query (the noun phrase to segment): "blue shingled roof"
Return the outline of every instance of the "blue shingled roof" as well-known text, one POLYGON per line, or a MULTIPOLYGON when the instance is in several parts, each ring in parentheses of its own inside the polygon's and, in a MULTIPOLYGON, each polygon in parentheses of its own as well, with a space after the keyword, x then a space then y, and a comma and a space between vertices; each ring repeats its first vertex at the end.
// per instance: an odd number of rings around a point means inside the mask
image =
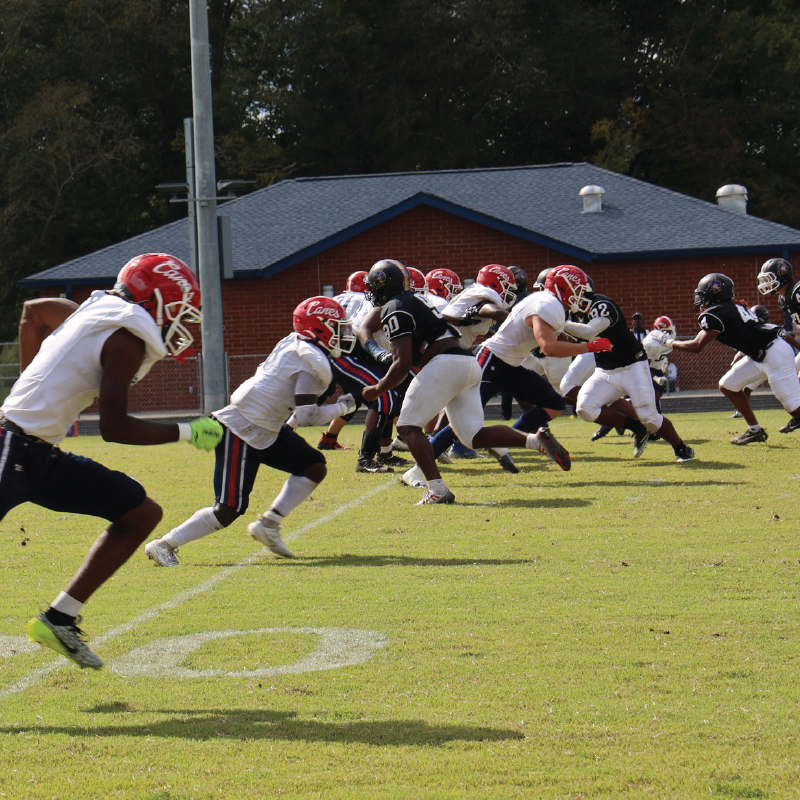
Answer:
MULTIPOLYGON (((267 277, 416 206, 425 204, 589 262, 677 256, 684 257, 772 251, 777 254, 800 249, 800 230, 724 209, 716 205, 584 163, 566 163, 538 166, 289 179, 220 205, 218 213, 231 217, 234 277, 267 277), (584 213, 579 191, 586 185, 599 185, 605 189, 602 213, 584 213)), ((23 286, 33 287, 113 281, 122 263, 142 252, 169 252, 185 260, 189 259, 188 221, 184 219, 39 273, 21 282, 23 286)))

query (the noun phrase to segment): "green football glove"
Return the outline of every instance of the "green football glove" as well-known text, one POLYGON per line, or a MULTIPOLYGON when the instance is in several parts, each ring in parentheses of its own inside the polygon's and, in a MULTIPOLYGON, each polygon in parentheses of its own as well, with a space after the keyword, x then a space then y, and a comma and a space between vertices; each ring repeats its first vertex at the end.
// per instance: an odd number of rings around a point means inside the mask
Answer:
POLYGON ((222 439, 223 435, 223 429, 220 423, 215 419, 208 417, 201 417, 190 422, 189 426, 191 433, 189 440, 191 444, 199 449, 207 451, 213 450, 222 439))

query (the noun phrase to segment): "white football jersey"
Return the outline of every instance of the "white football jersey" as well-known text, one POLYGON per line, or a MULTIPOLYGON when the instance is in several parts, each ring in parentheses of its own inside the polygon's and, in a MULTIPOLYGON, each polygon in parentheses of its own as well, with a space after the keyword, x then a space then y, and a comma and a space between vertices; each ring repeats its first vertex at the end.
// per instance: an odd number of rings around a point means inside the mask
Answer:
MULTIPOLYGON (((500 295, 494 290, 481 284, 474 283, 452 299, 448 305, 439 312, 446 316, 457 318, 463 317, 469 308, 481 302, 487 302, 502 309, 506 307, 500 295)), ((465 349, 471 350, 476 340, 489 332, 495 323, 493 319, 487 318, 474 325, 458 327, 460 335, 460 346, 465 349)))
POLYGON ((313 394, 316 398, 323 394, 332 381, 332 371, 327 355, 314 345, 302 339, 295 333, 291 333, 277 344, 268 358, 259 365, 254 375, 237 388, 232 395, 230 404, 212 415, 249 445, 257 449, 265 449, 274 443, 282 426, 295 410, 295 394, 313 394))
MULTIPOLYGON (((357 333, 365 319, 375 308, 369 301, 363 303, 352 320, 352 325, 353 331, 357 333)), ((378 330, 373 333, 373 337, 376 343, 383 349, 388 351, 390 348, 390 341, 383 330, 380 326, 378 330)))
POLYGON ((2 406, 5 416, 29 434, 55 445, 61 442, 81 412, 91 405, 99 394, 102 374, 101 353, 108 336, 124 327, 144 342, 146 349, 144 360, 134 380, 141 380, 155 363, 168 355, 158 327, 147 311, 116 296, 96 290, 63 324, 44 340, 38 353, 16 382, 2 406))
POLYGON ((361 307, 366 301, 365 294, 360 292, 346 291, 332 298, 336 301, 343 307, 347 318, 352 320, 358 313, 361 307))
POLYGON ((521 366, 532 350, 538 346, 533 330, 526 322, 531 316, 538 316, 552 327, 557 335, 562 332, 566 319, 564 308, 559 300, 550 292, 546 290, 530 294, 517 304, 495 334, 484 344, 490 351, 511 366, 521 366))

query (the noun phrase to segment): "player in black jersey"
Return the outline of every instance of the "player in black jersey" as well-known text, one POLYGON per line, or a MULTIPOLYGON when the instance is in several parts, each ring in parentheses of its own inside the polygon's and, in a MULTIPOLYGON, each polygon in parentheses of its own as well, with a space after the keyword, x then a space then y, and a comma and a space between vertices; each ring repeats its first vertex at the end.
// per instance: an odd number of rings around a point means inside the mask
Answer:
POLYGON ((584 339, 591 339, 601 335, 609 339, 613 346, 613 350, 595 353, 596 370, 580 388, 577 397, 577 414, 585 420, 615 427, 626 427, 633 429, 635 438, 634 457, 638 458, 646 447, 650 433, 655 433, 672 445, 678 462, 693 460, 694 450, 685 444, 670 421, 658 411, 647 356, 640 341, 628 327, 622 310, 612 299, 596 293, 585 323, 569 322, 564 327, 566 333, 584 339), (609 404, 617 403, 626 396, 630 397, 631 406, 642 427, 632 426, 629 418, 609 404))
MULTIPOLYGON (((778 303, 781 310, 790 315, 794 325, 800 326, 800 281, 794 281, 792 265, 783 258, 774 258, 766 261, 761 267, 758 277, 758 288, 760 293, 764 295, 776 295, 785 287, 783 294, 778 295, 778 303)), ((788 422, 778 430, 782 433, 787 433, 800 428, 800 420, 792 416, 788 422)), ((800 369, 800 356, 795 356, 795 370, 800 369)))
POLYGON ((673 349, 696 353, 715 340, 743 353, 744 357, 735 362, 719 382, 720 390, 743 416, 748 425, 748 431, 730 441, 734 444, 740 445, 767 440, 768 435, 758 422, 752 410, 745 388, 759 378, 767 381, 776 397, 793 418, 800 419, 800 385, 794 366, 793 348, 784 340, 785 331, 776 325, 762 323, 746 304, 734 301, 734 283, 729 277, 720 273, 711 273, 700 280, 694 294, 694 302, 701 330, 692 341, 671 342, 673 349))
MULTIPOLYGON (((400 262, 387 258, 374 264, 367 276, 368 294, 375 305, 382 307, 381 319, 384 331, 390 342, 392 362, 385 376, 374 387, 366 387, 362 392, 363 400, 370 402, 383 392, 402 384, 412 367, 417 369, 404 398, 397 427, 426 479, 428 490, 419 504, 452 503, 455 498, 446 485, 436 465, 431 445, 423 431, 425 424, 443 409, 460 441, 467 447, 526 447, 553 455, 548 449, 550 442, 539 433, 525 433, 504 425, 485 427, 480 393, 481 369, 472 353, 460 347, 458 331, 447 322, 424 296, 411 291, 408 269, 400 262)), ((565 458, 570 456, 559 446, 565 458)))

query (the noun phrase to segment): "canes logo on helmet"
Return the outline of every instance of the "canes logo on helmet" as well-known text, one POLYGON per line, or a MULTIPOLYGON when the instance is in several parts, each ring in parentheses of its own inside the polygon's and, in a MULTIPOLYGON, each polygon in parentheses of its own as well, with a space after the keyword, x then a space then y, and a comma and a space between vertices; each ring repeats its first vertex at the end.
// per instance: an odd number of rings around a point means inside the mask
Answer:
POLYGON ((352 273, 348 278, 345 287, 346 291, 349 291, 357 293, 365 293, 367 288, 366 283, 367 272, 362 270, 352 273))
POLYGON ((730 277, 720 273, 711 273, 701 279, 694 293, 694 308, 698 310, 732 300, 734 292, 734 283, 730 277))
POLYGON ((370 268, 366 280, 367 287, 366 298, 376 306, 382 306, 395 296, 411 290, 411 282, 408 269, 403 263, 393 259, 384 259, 377 262, 370 268))
POLYGON ((554 294, 560 301, 564 307, 577 314, 586 314, 590 310, 593 300, 592 284, 587 274, 581 269, 573 265, 560 265, 550 270, 545 279, 545 288, 554 294))
POLYGON ((415 292, 422 293, 425 291, 426 287, 425 275, 418 269, 411 267, 407 267, 411 283, 411 287, 415 292))
POLYGON ((194 340, 194 336, 186 326, 190 324, 200 324, 202 320, 201 307, 201 290, 195 275, 185 262, 170 254, 158 253, 140 255, 132 259, 120 270, 113 291, 127 301, 139 305, 149 313, 161 330, 164 342, 170 355, 177 358, 186 356, 194 340))
POLYGON ((775 293, 782 287, 793 281, 793 270, 791 264, 783 258, 774 258, 766 261, 762 266, 758 275, 758 289, 761 294, 766 295, 770 295, 775 293))
POLYGON ((336 359, 344 353, 352 352, 356 340, 352 332, 351 321, 347 318, 343 307, 334 299, 322 296, 316 296, 307 299, 297 306, 293 313, 293 328, 300 338, 316 343, 336 359))
POLYGON ((663 315, 656 318, 653 324, 653 329, 666 332, 671 338, 675 338, 677 334, 675 325, 671 318, 665 315, 663 315))
POLYGON ((426 287, 429 293, 449 301, 463 290, 463 286, 457 274, 451 270, 443 268, 437 268, 428 273, 425 278, 426 287))
POLYGON ((501 297, 503 304, 507 307, 511 306, 514 302, 516 298, 515 290, 517 288, 514 276, 510 269, 500 264, 490 264, 481 268, 478 273, 476 280, 477 283, 492 289, 496 291, 501 297))

